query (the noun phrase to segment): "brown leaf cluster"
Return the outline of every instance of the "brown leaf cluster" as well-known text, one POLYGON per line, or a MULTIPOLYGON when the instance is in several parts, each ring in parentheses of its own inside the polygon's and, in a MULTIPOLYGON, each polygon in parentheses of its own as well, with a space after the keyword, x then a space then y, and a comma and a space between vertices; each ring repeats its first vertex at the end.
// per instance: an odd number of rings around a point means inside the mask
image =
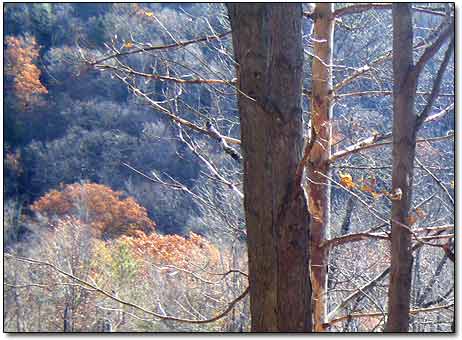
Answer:
POLYGON ((92 183, 76 184, 66 185, 61 191, 53 190, 42 197, 31 206, 32 210, 48 217, 55 217, 73 216, 90 225, 98 231, 101 237, 108 237, 112 238, 117 236, 134 234, 135 231, 140 230, 148 234, 155 230, 155 224, 148 216, 146 209, 137 203, 134 199, 130 197, 123 199, 121 197, 122 193, 114 191, 108 187, 103 185, 92 183))
POLYGON ((34 63, 39 55, 38 51, 39 49, 35 38, 31 36, 19 37, 8 36, 5 40, 7 47, 5 53, 6 62, 5 65, 5 74, 14 77, 13 85, 14 91, 21 104, 25 107, 37 103, 39 95, 49 93, 40 81, 41 71, 34 63))
POLYGON ((212 266, 218 263, 219 259, 219 250, 211 243, 201 236, 191 232, 188 237, 184 237, 177 235, 162 235, 155 233, 148 235, 138 230, 135 236, 122 237, 122 240, 129 244, 137 255, 143 258, 154 258, 158 265, 166 264, 175 266, 183 269, 196 270, 200 268, 212 266))
POLYGON ((349 189, 353 189, 357 186, 356 185, 353 181, 351 174, 339 172, 340 182, 340 184, 349 189))

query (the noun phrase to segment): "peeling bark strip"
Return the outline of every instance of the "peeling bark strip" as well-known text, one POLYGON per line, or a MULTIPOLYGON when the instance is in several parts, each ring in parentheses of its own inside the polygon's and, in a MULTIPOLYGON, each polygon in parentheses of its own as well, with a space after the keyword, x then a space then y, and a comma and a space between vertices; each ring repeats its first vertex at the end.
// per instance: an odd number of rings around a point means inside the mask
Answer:
POLYGON ((416 138, 416 116, 414 106, 414 101, 416 90, 416 78, 410 71, 413 67, 413 58, 412 43, 413 37, 411 5, 402 3, 393 5, 393 70, 394 76, 393 99, 393 151, 392 186, 394 191, 400 189, 402 193, 401 199, 392 201, 392 210, 391 214, 392 226, 392 237, 390 286, 388 296, 388 318, 385 330, 389 332, 407 332, 409 325, 410 295, 412 266, 411 233, 406 229, 401 227, 399 223, 407 224, 412 197, 413 166, 415 154, 416 138))
POLYGON ((332 64, 332 54, 334 23, 333 4, 325 3, 317 3, 313 13, 314 23, 314 36, 313 47, 316 58, 313 57, 312 74, 311 121, 312 131, 311 135, 315 139, 308 162, 307 174, 309 178, 308 193, 309 211, 312 217, 310 224, 311 242, 310 246, 311 268, 311 277, 313 293, 313 330, 317 332, 323 332, 327 309, 327 295, 328 247, 322 247, 323 241, 327 240, 330 216, 329 212, 330 206, 330 184, 326 177, 329 177, 329 163, 331 142, 332 90, 332 68, 327 66, 332 64))
POLYGON ((297 167, 302 157, 303 140, 301 99, 303 71, 302 20, 302 8, 300 4, 227 4, 232 28, 234 53, 239 66, 238 86, 239 90, 238 102, 240 113, 243 158, 244 164, 244 199, 248 240, 251 323, 253 332, 266 332, 311 331, 311 288, 309 276, 309 256, 308 245, 309 239, 307 206, 305 197, 296 178, 297 167))

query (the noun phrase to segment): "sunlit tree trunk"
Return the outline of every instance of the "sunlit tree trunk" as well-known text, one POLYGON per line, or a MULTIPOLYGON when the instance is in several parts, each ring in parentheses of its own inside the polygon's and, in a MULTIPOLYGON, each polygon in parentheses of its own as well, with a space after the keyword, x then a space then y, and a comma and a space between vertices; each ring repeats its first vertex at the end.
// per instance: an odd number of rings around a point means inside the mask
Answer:
POLYGON ((392 188, 395 198, 392 202, 392 224, 391 267, 388 308, 388 318, 385 330, 391 332, 407 332, 409 327, 410 294, 412 271, 412 257, 411 234, 405 226, 409 224, 408 219, 412 198, 413 166, 415 154, 416 138, 416 116, 414 106, 414 102, 416 90, 416 79, 411 71, 413 67, 413 51, 412 47, 413 39, 411 4, 399 3, 392 6, 393 19, 393 72, 394 76, 393 99, 393 149, 392 188))
POLYGON ((303 73, 302 14, 301 4, 236 4, 227 5, 232 28, 234 54, 238 64, 238 103, 240 114, 241 136, 244 164, 244 199, 248 241, 251 322, 251 330, 259 332, 311 331, 311 290, 309 274, 309 239, 307 205, 304 193, 295 175, 302 157, 303 141, 303 132, 301 98, 303 73))
POLYGON ((328 180, 330 151, 332 106, 331 102, 332 94, 332 54, 334 23, 332 3, 317 3, 312 16, 314 21, 313 46, 314 57, 312 61, 311 135, 316 141, 312 147, 307 169, 308 181, 308 204, 311 217, 310 225, 311 239, 311 276, 313 295, 313 330, 319 332, 324 330, 323 326, 327 312, 326 297, 328 264, 328 249, 320 244, 327 238, 329 225, 330 187, 328 180))

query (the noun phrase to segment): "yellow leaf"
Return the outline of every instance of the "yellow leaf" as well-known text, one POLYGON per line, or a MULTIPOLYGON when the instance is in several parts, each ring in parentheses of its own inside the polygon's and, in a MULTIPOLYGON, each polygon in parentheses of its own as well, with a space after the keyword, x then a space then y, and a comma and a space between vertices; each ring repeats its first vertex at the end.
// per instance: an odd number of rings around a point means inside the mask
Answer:
POLYGON ((454 180, 451 180, 450 186, 452 187, 450 188, 455 188, 455 184, 454 180))
POLYGON ((146 16, 151 17, 155 14, 154 13, 150 11, 146 11, 145 14, 146 16))
POLYGON ((131 41, 127 41, 124 46, 124 47, 129 49, 133 47, 133 43, 131 41))
POLYGON ((350 174, 346 173, 339 172, 340 181, 341 185, 345 186, 345 187, 350 189, 354 189, 356 185, 355 184, 352 179, 352 177, 350 174))
POLYGON ((373 188, 366 184, 362 184, 360 188, 361 191, 366 192, 372 193, 374 192, 373 188))

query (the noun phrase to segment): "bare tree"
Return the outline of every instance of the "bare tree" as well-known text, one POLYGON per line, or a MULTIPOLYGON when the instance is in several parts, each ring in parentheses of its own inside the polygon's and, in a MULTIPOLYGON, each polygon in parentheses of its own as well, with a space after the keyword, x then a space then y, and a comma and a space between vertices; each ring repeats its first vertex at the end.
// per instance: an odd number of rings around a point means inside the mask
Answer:
POLYGON ((408 331, 412 261, 411 234, 406 228, 411 201, 412 193, 413 165, 415 153, 415 145, 416 137, 414 103, 416 83, 414 78, 410 78, 408 72, 412 67, 413 63, 412 42, 413 35, 412 26, 412 16, 409 4, 394 4, 393 9, 393 49, 394 53, 393 64, 394 77, 393 126, 393 170, 392 185, 394 195, 392 209, 392 247, 391 274, 389 294, 389 313, 386 331, 408 331))
POLYGON ((391 219, 392 229, 391 235, 392 241, 392 249, 390 285, 388 295, 388 318, 385 331, 408 331, 409 327, 410 295, 412 275, 412 251, 411 242, 413 231, 411 230, 413 223, 411 215, 413 176, 416 142, 416 135, 418 130, 427 117, 435 98, 438 93, 442 77, 448 63, 453 47, 453 41, 449 46, 435 79, 431 93, 430 99, 420 115, 416 115, 415 104, 418 77, 425 64, 438 50, 450 34, 451 30, 447 28, 441 32, 433 44, 429 45, 415 65, 413 61, 413 32, 411 4, 393 4, 392 10, 393 16, 393 72, 394 76, 393 99, 393 138, 392 205, 391 219))
POLYGON ((311 216, 310 224, 311 242, 310 246, 311 256, 311 276, 313 292, 313 331, 323 331, 327 309, 326 301, 327 295, 328 247, 322 247, 322 243, 328 238, 328 230, 330 222, 330 184, 326 176, 329 176, 329 163, 331 144, 332 89, 332 56, 333 48, 334 18, 333 14, 334 4, 330 3, 318 3, 311 15, 314 21, 313 38, 312 78, 311 99, 311 139, 314 141, 311 148, 307 165, 308 187, 308 205, 311 216))

